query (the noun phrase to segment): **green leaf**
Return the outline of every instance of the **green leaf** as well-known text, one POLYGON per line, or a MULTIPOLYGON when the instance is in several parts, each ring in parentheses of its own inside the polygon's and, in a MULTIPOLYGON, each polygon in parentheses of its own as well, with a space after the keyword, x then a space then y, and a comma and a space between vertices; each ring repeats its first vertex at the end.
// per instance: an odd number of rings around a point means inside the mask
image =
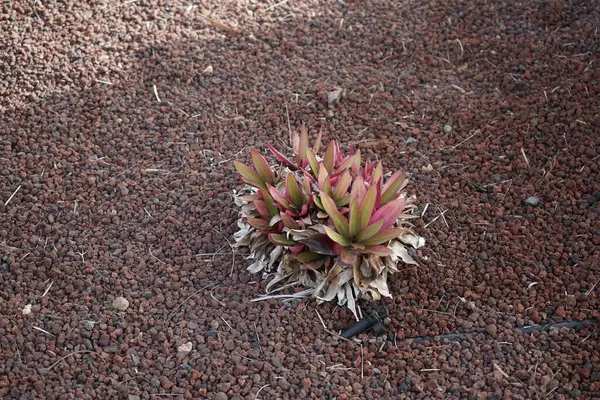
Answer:
POLYGON ((362 201, 361 206, 361 210, 360 229, 365 228, 368 224, 372 215, 375 204, 377 193, 377 185, 372 185, 367 191, 362 201))
POLYGON ((276 202, 286 209, 291 210, 294 208, 292 206, 286 197, 283 193, 273 186, 269 185, 267 185, 270 194, 274 200, 276 202))
POLYGON ((356 241, 360 243, 364 240, 367 240, 380 231, 382 226, 383 226, 383 221, 378 221, 364 228, 358 233, 356 237, 356 241))
POLYGON ((279 211, 276 206, 275 208, 274 200, 267 189, 260 189, 260 192, 262 196, 262 198, 266 205, 268 209, 271 216, 278 215, 279 211))
POLYGON ((307 263, 318 259, 323 257, 323 255, 308 251, 304 251, 294 256, 297 260, 303 263, 307 263))
POLYGON ((253 164, 258 174, 262 180, 264 182, 272 184, 274 181, 274 176, 265 158, 255 149, 250 149, 253 164))
POLYGON ((383 175, 383 171, 382 164, 380 161, 374 171, 372 181, 373 183, 377 182, 382 179, 383 175))
POLYGON ((406 178, 406 174, 402 171, 398 171, 391 177, 388 180, 383 188, 383 190, 380 201, 381 205, 385 204, 395 199, 398 192, 403 186, 406 178))
POLYGON ((320 197, 324 209, 332 220, 336 229, 343 237, 348 238, 349 229, 348 226, 348 220, 339 212, 335 203, 331 197, 325 193, 321 193, 320 197))
POLYGON ((333 192, 333 199, 336 200, 342 198, 347 192, 349 187, 352 182, 352 177, 350 173, 350 171, 346 171, 339 179, 337 184, 333 192))
POLYGON ((313 146, 313 150, 312 150, 314 154, 318 154, 319 151, 321 146, 322 136, 322 129, 320 129, 314 144, 313 146))
POLYGON ((250 185, 254 186, 258 188, 266 188, 265 183, 261 178, 259 174, 248 166, 238 161, 234 161, 234 165, 236 169, 246 183, 250 185))
POLYGON ((360 208, 357 201, 350 202, 349 221, 349 236, 352 238, 356 236, 361 229, 360 222, 361 218, 360 217, 360 208))
POLYGON ((359 160, 360 155, 361 154, 357 153, 349 157, 338 167, 337 172, 338 173, 344 171, 348 169, 355 163, 359 160))
POLYGON ((319 187, 320 190, 328 194, 328 195, 332 195, 332 191, 330 181, 329 175, 326 168, 323 168, 322 165, 319 169, 318 183, 319 187))
POLYGON ((256 200, 253 202, 254 206, 261 216, 270 218, 271 217, 270 212, 266 205, 266 203, 262 200, 256 200))
POLYGON ((312 173, 312 174, 316 179, 319 175, 319 166, 318 162, 314 153, 309 149, 307 152, 307 157, 312 173))
POLYGON ((315 196, 314 195, 313 200, 319 209, 324 210, 324 208, 319 197, 315 196))
POLYGON ((259 218, 248 218, 247 223, 258 230, 263 230, 269 228, 269 222, 266 220, 259 218))
POLYGON ((401 228, 392 228, 390 229, 384 230, 377 233, 370 238, 361 241, 361 244, 366 245, 364 246, 378 245, 382 244, 401 235, 407 231, 401 228))
POLYGON ((327 147, 324 156, 323 160, 323 164, 328 173, 331 174, 333 173, 333 167, 335 159, 336 154, 335 153, 335 141, 331 141, 327 147))
POLYGON ((285 246, 293 246, 297 244, 294 240, 288 239, 285 235, 281 234, 276 234, 272 233, 270 234, 269 235, 269 239, 274 243, 278 245, 285 246))
POLYGON ((325 229, 327 234, 329 238, 342 246, 346 246, 344 247, 350 246, 350 241, 345 237, 336 232, 332 229, 326 226, 325 229))
POLYGON ((350 196, 348 195, 347 195, 335 201, 337 207, 342 207, 349 204, 350 200, 350 196))
POLYGON ((300 227, 296 221, 290 216, 284 212, 280 212, 280 216, 283 223, 286 228, 291 229, 300 229, 300 227))
POLYGON ((286 178, 286 193, 288 197, 296 209, 300 209, 303 204, 302 194, 299 186, 297 181, 293 174, 289 173, 286 178))
POLYGON ((362 201, 367 189, 364 183, 364 180, 361 176, 357 176, 355 179, 351 190, 350 197, 351 200, 355 200, 362 201))

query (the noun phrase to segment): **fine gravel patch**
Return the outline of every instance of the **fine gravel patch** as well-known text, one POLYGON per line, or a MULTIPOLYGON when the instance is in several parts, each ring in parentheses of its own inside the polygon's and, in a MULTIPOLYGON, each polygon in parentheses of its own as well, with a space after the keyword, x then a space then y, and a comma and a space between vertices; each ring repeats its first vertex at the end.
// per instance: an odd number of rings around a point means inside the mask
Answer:
POLYGON ((166 0, 3 2, 0 9, 0 398, 115 399, 179 398, 244 399, 518 398, 531 399, 600 398, 600 350, 597 324, 522 333, 519 327, 598 319, 600 282, 600 86, 598 64, 600 10, 591 2, 565 1, 492 2, 402 1, 177 2, 166 0), (324 304, 315 309, 315 303, 250 302, 266 290, 260 276, 248 274, 244 254, 232 254, 230 242, 237 225, 231 190, 241 187, 231 161, 238 157, 247 162, 248 146, 284 148, 289 130, 303 123, 330 139, 357 143, 369 158, 381 157, 387 170, 406 169, 422 209, 415 229, 428 240, 416 256, 420 265, 393 275, 389 286, 395 298, 384 301, 392 320, 382 338, 364 334, 348 342, 334 334, 355 323, 350 311, 324 304), (475 332, 481 333, 416 342, 401 339, 475 332))

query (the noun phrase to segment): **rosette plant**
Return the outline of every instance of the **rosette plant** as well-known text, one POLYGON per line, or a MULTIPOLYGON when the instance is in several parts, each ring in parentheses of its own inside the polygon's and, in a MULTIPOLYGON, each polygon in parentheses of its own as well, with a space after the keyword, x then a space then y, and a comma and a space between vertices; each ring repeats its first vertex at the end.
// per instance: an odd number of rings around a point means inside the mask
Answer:
POLYGON ((358 319, 360 311, 356 301, 362 298, 378 300, 383 296, 391 297, 387 282, 388 275, 397 271, 398 263, 416 264, 408 251, 408 247, 418 248, 424 245, 424 239, 412 232, 409 220, 416 217, 410 213, 414 208, 414 197, 408 197, 404 191, 408 181, 403 171, 398 171, 386 179, 381 162, 369 162, 362 166, 360 150, 343 155, 337 142, 332 140, 325 150, 323 156, 319 155, 322 137, 320 132, 314 145, 310 148, 307 128, 302 127, 299 134, 294 132, 289 136, 294 157, 289 159, 272 146, 267 145, 277 163, 272 165, 255 149, 250 150, 252 166, 235 160, 235 166, 241 179, 246 185, 240 193, 235 192, 235 202, 240 208, 239 231, 235 234, 236 246, 249 248, 252 262, 248 269, 254 273, 262 272, 266 277, 273 276, 267 286, 267 298, 273 297, 273 293, 289 288, 301 286, 305 289, 289 297, 316 297, 319 302, 337 300, 337 304, 347 306, 358 319))

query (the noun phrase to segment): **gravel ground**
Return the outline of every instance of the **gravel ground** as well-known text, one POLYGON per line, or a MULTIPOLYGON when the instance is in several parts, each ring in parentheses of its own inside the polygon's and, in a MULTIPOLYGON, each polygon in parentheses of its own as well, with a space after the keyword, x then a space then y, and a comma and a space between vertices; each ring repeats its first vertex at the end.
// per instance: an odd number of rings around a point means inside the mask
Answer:
POLYGON ((600 10, 596 1, 338 1, 157 1, 59 1, 2 2, 0 16, 0 396, 7 399, 147 399, 151 398, 272 399, 371 399, 388 398, 533 399, 600 398, 600 353, 598 324, 576 329, 563 328, 525 334, 516 327, 598 318, 600 283, 600 84, 598 67, 600 10), (381 155, 387 168, 406 168, 424 213, 417 230, 428 239, 417 268, 406 269, 390 280, 395 298, 385 302, 393 318, 385 337, 343 341, 331 333, 353 324, 349 311, 324 304, 317 309, 328 329, 323 328, 313 303, 249 302, 264 292, 264 284, 246 272, 242 254, 232 257, 229 244, 237 220, 230 192, 239 185, 230 160, 247 157, 246 147, 285 140, 289 123, 293 128, 303 122, 333 138, 358 141, 369 156, 381 155), (415 341, 406 339, 463 332, 454 339, 415 341), (343 94, 338 104, 327 104, 328 93, 341 87, 343 94))

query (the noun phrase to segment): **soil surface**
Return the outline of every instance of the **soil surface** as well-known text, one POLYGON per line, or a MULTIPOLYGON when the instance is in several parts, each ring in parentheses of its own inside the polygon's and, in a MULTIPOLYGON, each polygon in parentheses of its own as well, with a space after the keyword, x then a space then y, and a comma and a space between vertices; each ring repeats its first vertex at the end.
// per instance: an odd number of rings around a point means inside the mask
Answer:
POLYGON ((288 1, 60 0, 1 2, 0 23, 0 397, 8 399, 302 399, 540 399, 600 399, 600 346, 598 324, 523 332, 523 326, 598 319, 600 306, 600 8, 596 1, 417 1, 288 1), (394 298, 384 302, 393 318, 385 336, 366 334, 347 342, 334 334, 354 323, 349 310, 307 302, 249 302, 265 292, 261 277, 248 274, 242 253, 233 257, 229 244, 238 219, 230 193, 240 186, 231 161, 237 157, 247 161, 249 145, 263 149, 268 141, 283 149, 289 127, 297 128, 303 121, 329 138, 358 142, 369 157, 381 156, 387 169, 405 168, 413 179, 408 189, 418 196, 422 214, 416 229, 428 242, 419 254, 420 267, 407 269, 390 278, 394 298), (463 332, 477 333, 414 341, 403 339, 463 332), (340 101, 328 104, 328 93, 342 89, 340 101))

